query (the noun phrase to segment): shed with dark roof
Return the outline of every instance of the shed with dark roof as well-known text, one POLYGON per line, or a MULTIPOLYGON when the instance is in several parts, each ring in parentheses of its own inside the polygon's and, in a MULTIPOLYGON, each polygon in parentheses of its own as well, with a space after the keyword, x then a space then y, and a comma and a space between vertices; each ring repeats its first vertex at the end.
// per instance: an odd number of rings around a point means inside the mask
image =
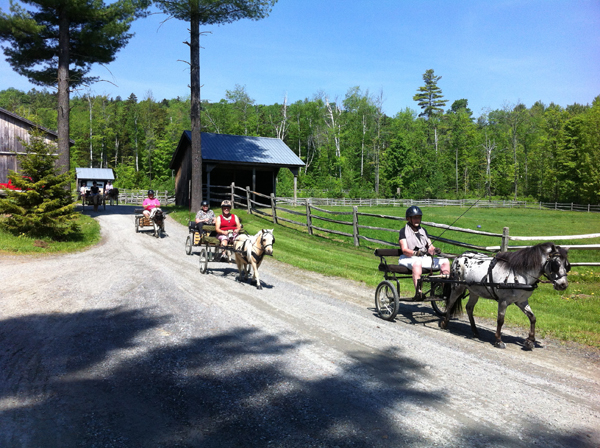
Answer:
MULTIPOLYGON (((243 136, 209 133, 202 132, 201 137, 203 176, 203 182, 207 197, 210 201, 210 186, 228 186, 232 183, 243 188, 248 186, 254 191, 268 195, 272 193, 276 194, 276 176, 281 168, 289 168, 294 175, 295 186, 299 168, 306 164, 280 139, 275 138, 243 136)), ((173 155, 170 167, 175 173, 176 205, 189 205, 189 192, 192 166, 191 155, 191 131, 184 131, 173 155)))

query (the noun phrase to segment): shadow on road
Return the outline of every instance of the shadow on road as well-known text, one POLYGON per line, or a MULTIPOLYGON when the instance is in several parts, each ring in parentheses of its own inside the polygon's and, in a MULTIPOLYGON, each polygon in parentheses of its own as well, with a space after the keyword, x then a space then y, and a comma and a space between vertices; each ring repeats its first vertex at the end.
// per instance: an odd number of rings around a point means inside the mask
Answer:
MULTIPOLYGON (((265 334, 253 328, 242 328, 208 337, 174 342, 162 328, 169 325, 169 317, 151 317, 143 310, 104 309, 73 314, 58 313, 11 318, 0 321, 0 404, 0 447, 108 447, 200 446, 205 447, 326 447, 431 446, 412 429, 395 420, 420 408, 422 413, 432 406, 444 406, 447 399, 440 391, 421 391, 417 379, 429 374, 425 367, 404 356, 396 348, 384 353, 359 352, 350 354, 350 361, 344 365, 329 365, 323 373, 315 373, 311 362, 304 372, 292 371, 280 355, 288 354, 302 366, 300 351, 311 342, 284 343, 277 335, 265 334), (154 342, 154 350, 136 350, 140 341, 148 337, 154 342)), ((582 446, 582 436, 557 434, 548 426, 541 424, 529 430, 531 436, 545 440, 544 446, 582 446)), ((460 437, 468 442, 476 436, 478 443, 467 446, 523 446, 522 442, 494 434, 487 435, 483 429, 476 434, 464 431, 460 437)), ((327 360, 319 358, 317 362, 331 364, 327 360)))

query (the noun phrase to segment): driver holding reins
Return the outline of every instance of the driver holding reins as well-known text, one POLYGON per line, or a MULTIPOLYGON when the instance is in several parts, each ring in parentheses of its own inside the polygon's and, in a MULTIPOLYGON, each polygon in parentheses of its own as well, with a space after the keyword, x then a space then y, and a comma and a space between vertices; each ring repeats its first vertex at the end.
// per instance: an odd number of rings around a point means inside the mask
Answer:
POLYGON ((418 281, 422 275, 422 268, 431 269, 433 261, 433 270, 440 270, 442 274, 448 275, 450 271, 450 267, 449 260, 445 258, 433 258, 433 255, 441 253, 440 249, 434 247, 425 229, 421 227, 422 213, 421 209, 416 206, 411 206, 406 211, 407 225, 399 231, 399 243, 402 253, 399 259, 399 265, 405 266, 412 271, 412 275, 415 288, 415 299, 421 299, 422 293, 418 288, 418 281))
POLYGON ((239 233, 241 229, 241 224, 238 217, 235 215, 230 213, 232 206, 231 201, 225 200, 221 202, 222 214, 216 218, 215 225, 217 237, 221 242, 221 246, 226 246, 231 243, 232 243, 239 233))

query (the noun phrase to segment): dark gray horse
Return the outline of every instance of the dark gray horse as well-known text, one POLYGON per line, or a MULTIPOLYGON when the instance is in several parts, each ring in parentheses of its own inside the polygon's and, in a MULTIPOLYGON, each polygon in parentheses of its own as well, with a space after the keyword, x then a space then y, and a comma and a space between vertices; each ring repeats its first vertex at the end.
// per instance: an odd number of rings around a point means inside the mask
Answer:
POLYGON ((536 319, 528 303, 528 299, 532 294, 542 276, 551 281, 555 289, 559 291, 565 290, 568 286, 567 274, 570 268, 567 256, 567 250, 548 242, 540 244, 511 253, 500 253, 495 257, 473 252, 467 252, 454 260, 451 267, 451 277, 459 282, 452 284, 452 292, 448 301, 446 315, 440 322, 440 328, 447 329, 450 316, 460 313, 462 299, 469 291, 469 300, 466 306, 468 316, 474 336, 479 337, 473 316, 473 311, 479 297, 496 300, 498 304, 497 329, 495 336, 495 347, 506 348, 501 339, 501 330, 508 305, 515 303, 530 320, 530 333, 524 344, 525 350, 532 350, 535 344, 535 327, 536 319))

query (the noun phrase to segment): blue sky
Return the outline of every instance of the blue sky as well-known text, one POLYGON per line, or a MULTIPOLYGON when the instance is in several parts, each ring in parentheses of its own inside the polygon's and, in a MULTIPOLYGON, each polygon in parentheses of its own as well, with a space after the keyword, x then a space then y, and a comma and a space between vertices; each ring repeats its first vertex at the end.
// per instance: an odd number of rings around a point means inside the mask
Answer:
MULTIPOLYGON (((422 75, 429 68, 442 78, 438 84, 450 106, 454 100, 466 98, 477 117, 488 108, 496 109, 522 102, 529 107, 537 100, 564 106, 575 103, 588 104, 600 93, 600 0, 521 0, 499 1, 367 0, 279 0, 269 17, 260 21, 243 20, 232 24, 202 28, 212 33, 202 38, 201 67, 202 99, 217 101, 225 97, 225 92, 241 84, 258 104, 282 103, 286 94, 289 102, 311 98, 321 90, 332 100, 342 100, 350 87, 357 86, 374 94, 383 93, 385 113, 393 115, 407 107, 418 108, 412 97, 423 83, 422 75)), ((134 23, 133 30, 136 34, 108 67, 96 66, 92 74, 110 82, 100 82, 77 92, 126 97, 133 93, 141 100, 151 94, 157 100, 189 95, 189 68, 189 48, 183 42, 189 39, 187 23, 173 19, 163 22, 166 16, 158 14, 134 23)), ((27 91, 34 86, 15 73, 0 54, 0 89, 12 87, 27 91)), ((8 11, 8 0, 0 0, 0 9, 8 11)))

